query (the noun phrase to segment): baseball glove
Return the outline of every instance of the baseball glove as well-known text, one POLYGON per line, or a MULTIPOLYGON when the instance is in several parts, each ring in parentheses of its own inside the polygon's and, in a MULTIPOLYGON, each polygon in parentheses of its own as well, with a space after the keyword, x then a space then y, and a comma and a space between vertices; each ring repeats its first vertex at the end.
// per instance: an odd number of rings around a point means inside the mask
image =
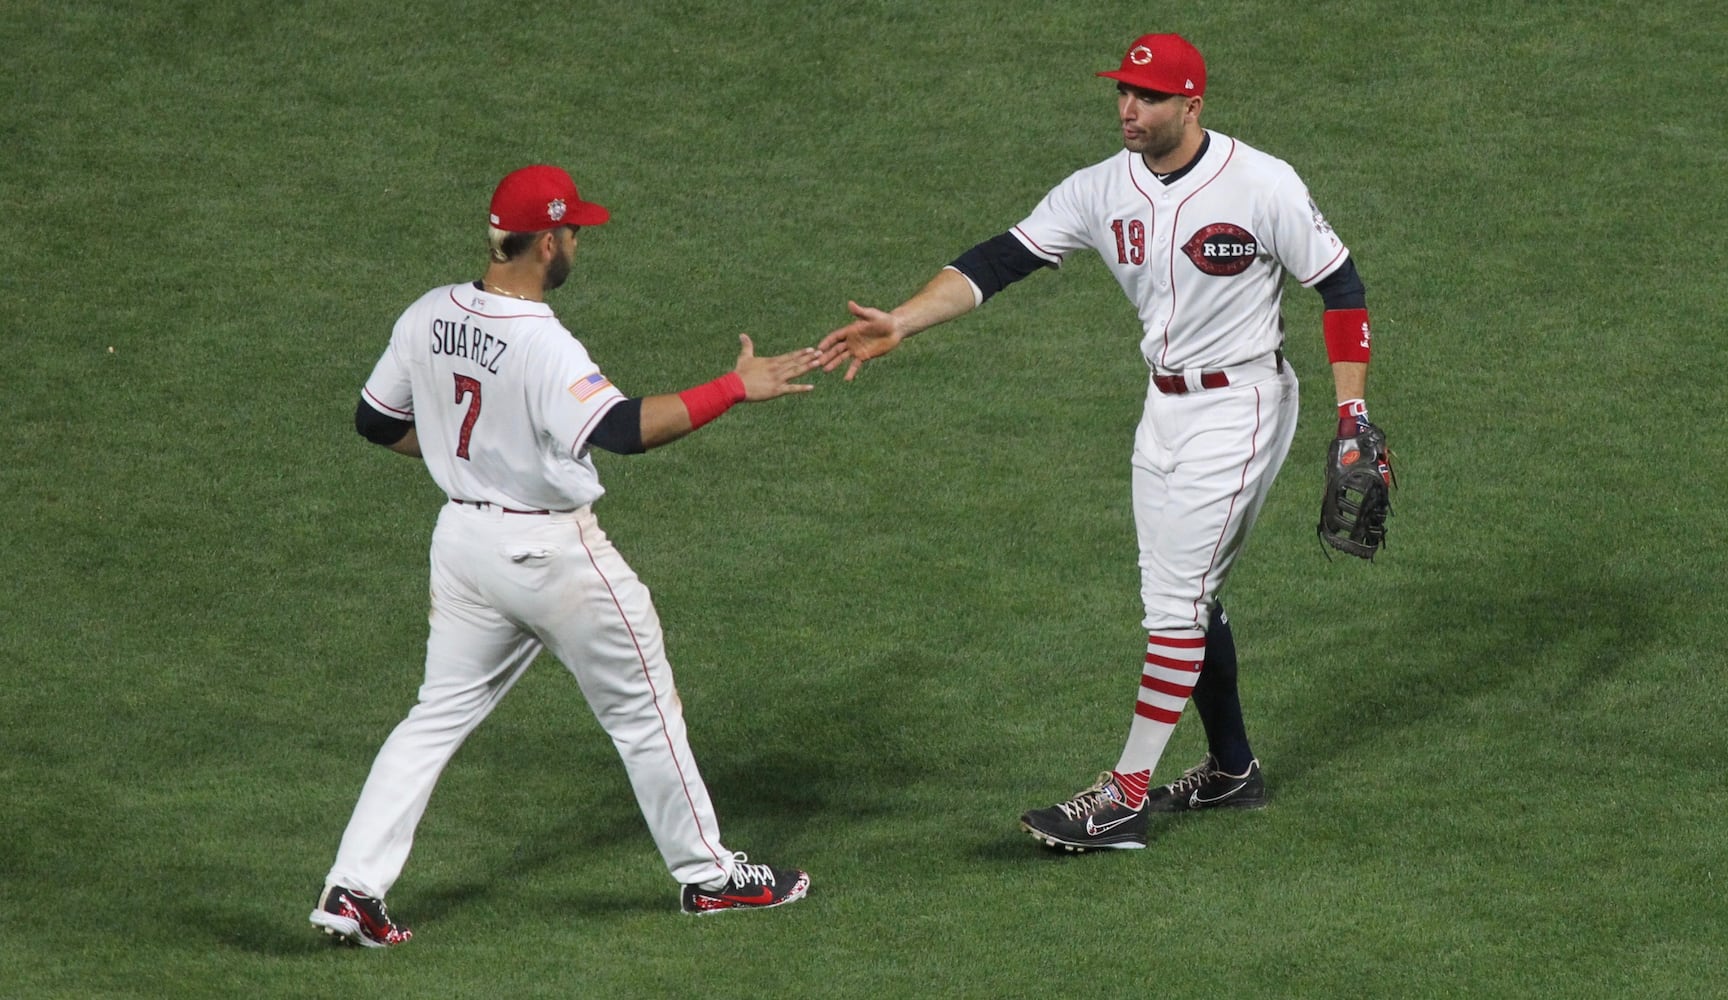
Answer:
POLYGON ((1351 434, 1338 437, 1331 445, 1327 462, 1325 491, 1316 533, 1326 545, 1357 557, 1372 560, 1385 541, 1386 521, 1391 512, 1390 489, 1396 485, 1384 432, 1374 424, 1364 423, 1351 434))

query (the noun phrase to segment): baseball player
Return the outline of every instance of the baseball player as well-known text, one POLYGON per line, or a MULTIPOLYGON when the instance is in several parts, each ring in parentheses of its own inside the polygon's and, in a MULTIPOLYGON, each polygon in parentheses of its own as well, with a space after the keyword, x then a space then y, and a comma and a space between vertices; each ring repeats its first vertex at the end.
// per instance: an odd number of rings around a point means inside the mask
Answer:
POLYGON ((1200 124, 1207 71, 1200 52, 1177 34, 1151 34, 1135 39, 1116 70, 1097 74, 1117 81, 1117 112, 1124 150, 1060 182, 1016 227, 972 247, 892 313, 848 303, 855 320, 819 342, 827 372, 849 359, 845 379, 908 337, 973 310, 1005 286, 1085 248, 1098 252, 1138 311, 1140 348, 1151 378, 1132 453, 1132 482, 1147 649, 1126 742, 1117 764, 1069 800, 1022 815, 1023 828, 1046 845, 1072 850, 1145 847, 1149 813, 1264 805, 1267 796, 1259 765, 1246 736, 1236 686, 1236 659, 1230 625, 1217 599, 1292 442, 1298 411, 1297 378, 1282 353, 1281 297, 1286 276, 1319 291, 1325 302, 1324 330, 1344 435, 1366 425, 1365 386, 1370 341, 1364 289, 1348 253, 1289 164, 1200 124), (1210 748, 1205 760, 1168 785, 1152 786, 1151 776, 1190 696, 1198 706, 1210 748))
POLYGON ((424 678, 416 704, 379 750, 310 920, 326 932, 372 948, 406 943, 412 933, 389 916, 383 901, 406 862, 418 823, 444 765, 545 648, 568 668, 620 755, 653 839, 681 890, 682 910, 699 914, 778 906, 802 898, 810 882, 805 872, 756 864, 723 845, 713 805, 693 757, 656 610, 646 589, 597 523, 592 505, 604 494, 589 450, 634 454, 669 443, 714 420, 737 402, 766 400, 812 388, 792 381, 817 366, 813 347, 771 358, 756 357, 746 335, 733 372, 678 394, 626 397, 543 301, 570 272, 581 228, 607 222, 608 210, 581 198, 568 172, 538 164, 508 174, 497 187, 490 204, 491 262, 482 280, 433 288, 403 312, 361 395, 355 418, 359 434, 398 453, 423 459, 433 480, 448 495, 431 540, 431 609, 424 678))

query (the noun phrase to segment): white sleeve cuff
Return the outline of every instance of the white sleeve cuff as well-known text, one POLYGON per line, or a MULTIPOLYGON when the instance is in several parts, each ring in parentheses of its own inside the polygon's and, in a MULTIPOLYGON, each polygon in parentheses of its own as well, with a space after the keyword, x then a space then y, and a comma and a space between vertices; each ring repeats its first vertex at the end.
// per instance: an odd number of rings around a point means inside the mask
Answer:
POLYGON ((982 305, 984 298, 982 291, 972 279, 962 271, 952 265, 948 265, 944 270, 952 270, 966 280, 971 290, 973 298, 973 308, 977 308, 982 305))

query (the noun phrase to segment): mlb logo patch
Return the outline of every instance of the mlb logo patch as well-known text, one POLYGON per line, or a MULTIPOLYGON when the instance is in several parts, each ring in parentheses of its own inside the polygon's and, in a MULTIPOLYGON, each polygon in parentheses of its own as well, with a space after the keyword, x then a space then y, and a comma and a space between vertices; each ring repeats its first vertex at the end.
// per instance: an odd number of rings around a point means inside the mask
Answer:
POLYGON ((610 381, 601 373, 597 371, 570 385, 567 390, 580 402, 585 402, 606 388, 611 386, 610 381))

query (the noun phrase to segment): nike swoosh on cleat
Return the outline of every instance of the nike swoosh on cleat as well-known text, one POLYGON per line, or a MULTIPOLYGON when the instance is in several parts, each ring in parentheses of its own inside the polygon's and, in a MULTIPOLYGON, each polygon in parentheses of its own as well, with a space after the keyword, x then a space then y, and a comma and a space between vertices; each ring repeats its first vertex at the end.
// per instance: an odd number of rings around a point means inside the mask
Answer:
POLYGON ((1088 817, 1086 826, 1088 834, 1094 836, 1105 833, 1114 828, 1134 818, 1137 814, 1130 814, 1104 824, 1095 824, 1092 817, 1088 817))
POLYGON ((1216 803, 1232 797, 1247 786, 1248 781, 1244 780, 1223 794, 1218 796, 1207 798, 1202 798, 1198 790, 1192 793, 1190 800, 1190 808, 1196 808, 1216 803))
POLYGON ((720 894, 719 898, 727 903, 745 905, 758 905, 772 902, 774 898, 773 891, 763 886, 753 895, 746 895, 735 893, 720 894))

